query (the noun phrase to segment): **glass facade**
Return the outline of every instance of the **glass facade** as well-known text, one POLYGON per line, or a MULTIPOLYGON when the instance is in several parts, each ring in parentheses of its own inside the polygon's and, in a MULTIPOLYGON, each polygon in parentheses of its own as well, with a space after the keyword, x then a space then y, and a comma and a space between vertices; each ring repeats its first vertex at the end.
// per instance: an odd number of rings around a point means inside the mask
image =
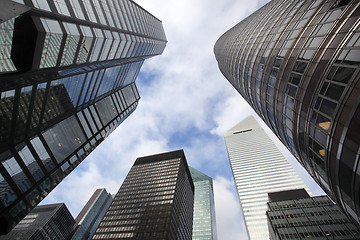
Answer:
POLYGON ((274 132, 331 198, 339 204, 353 219, 359 223, 360 203, 359 189, 360 175, 359 153, 360 145, 359 127, 360 117, 360 87, 359 74, 360 51, 359 6, 358 1, 352 0, 331 1, 333 0, 297 1, 273 0, 229 30, 220 37, 215 45, 214 50, 221 72, 274 132))
POLYGON ((252 240, 257 239, 261 240, 269 238, 265 212, 267 208, 268 193, 296 188, 307 188, 299 176, 253 117, 249 117, 244 120, 229 130, 224 135, 235 184, 237 189, 240 202, 249 238, 252 240))
POLYGON ((194 202, 193 225, 193 229, 192 240, 216 240, 217 238, 216 226, 215 207, 214 200, 213 183, 212 178, 206 175, 191 167, 189 167, 192 179, 194 183, 195 190, 194 197, 194 202))
POLYGON ((101 220, 105 214, 113 199, 113 196, 104 189, 97 189, 76 218, 74 228, 74 232, 70 240, 87 240, 91 239, 93 235, 101 220))
POLYGON ((51 204, 38 206, 32 210, 29 214, 25 216, 23 220, 11 231, 6 235, 0 237, 1 240, 12 240, 16 239, 29 240, 46 240, 50 239, 55 240, 62 240, 66 239, 71 233, 75 221, 71 214, 64 203, 60 203, 58 204, 51 204))
POLYGON ((163 239, 169 240, 186 239, 190 240, 192 235, 194 194, 194 187, 183 150, 176 151, 138 158, 128 174, 98 227, 92 239, 163 239))
POLYGON ((317 239, 321 240, 344 239, 348 240, 353 239, 360 239, 360 229, 353 223, 349 219, 338 206, 333 203, 327 196, 318 196, 316 197, 311 197, 291 199, 286 199, 286 197, 281 200, 268 202, 268 210, 266 213, 268 221, 270 234, 270 240, 295 239, 317 239))
POLYGON ((130 0, 117 1, 113 0, 100 1, 88 0, 51 1, 27 0, 14 3, 6 1, 15 10, 28 9, 16 17, 0 21, 0 46, 3 53, 0 60, 0 224, 0 235, 8 232, 97 146, 123 121, 134 111, 140 98, 135 82, 136 78, 145 59, 162 53, 166 44, 166 40, 161 21, 130 0))

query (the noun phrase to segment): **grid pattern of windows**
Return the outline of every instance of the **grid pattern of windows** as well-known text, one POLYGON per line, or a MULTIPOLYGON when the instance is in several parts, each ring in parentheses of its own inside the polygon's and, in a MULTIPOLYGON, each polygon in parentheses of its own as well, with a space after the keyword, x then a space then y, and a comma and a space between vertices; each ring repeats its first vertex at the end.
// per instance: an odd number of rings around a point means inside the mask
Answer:
POLYGON ((360 165, 358 156, 360 147, 359 135, 360 101, 360 85, 359 76, 360 68, 359 1, 334 1, 330 0, 298 1, 273 0, 223 34, 215 44, 214 51, 219 67, 224 75, 307 170, 326 192, 358 222, 360 214, 360 198, 358 194, 359 170, 360 165))
POLYGON ((234 179, 237 189, 243 214, 245 219, 249 237, 252 239, 269 239, 265 213, 267 208, 266 204, 268 200, 268 193, 273 192, 291 189, 295 187, 306 188, 305 184, 277 148, 253 117, 249 117, 241 122, 225 133, 225 139, 234 179))
POLYGON ((69 236, 72 231, 73 226, 75 221, 65 204, 61 203, 59 204, 52 204, 39 206, 35 208, 27 215, 24 218, 18 225, 16 225, 14 229, 6 235, 0 237, 1 240, 25 239, 32 240, 32 239, 41 240, 51 239, 56 240, 61 240, 65 239, 69 236))
POLYGON ((188 212, 192 214, 193 202, 193 191, 191 187, 191 181, 182 150, 173 152, 140 158, 138 158, 135 162, 98 227, 92 239, 191 239, 192 215, 189 219, 188 212))
POLYGON ((213 185, 212 178, 200 172, 195 169, 190 167, 190 171, 195 188, 194 201, 193 226, 193 233, 192 240, 216 240, 217 238, 216 226, 215 211, 214 199, 213 190, 213 185))
POLYGON ((320 196, 318 197, 306 198, 294 200, 289 200, 273 202, 268 202, 268 211, 266 212, 270 228, 271 228, 270 233, 270 240, 295 239, 360 239, 360 231, 358 227, 351 222, 347 216, 343 213, 339 207, 331 202, 327 196, 320 196))

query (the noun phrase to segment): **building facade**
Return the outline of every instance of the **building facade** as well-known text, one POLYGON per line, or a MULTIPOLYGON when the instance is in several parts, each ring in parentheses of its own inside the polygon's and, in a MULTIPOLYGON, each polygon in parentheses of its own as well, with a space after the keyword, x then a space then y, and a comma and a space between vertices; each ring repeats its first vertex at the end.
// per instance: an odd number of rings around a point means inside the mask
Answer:
POLYGON ((13 240, 17 239, 26 240, 62 240, 66 239, 71 233, 75 221, 71 214, 64 203, 60 203, 58 204, 51 204, 38 206, 33 209, 26 217, 15 226, 15 228, 6 235, 0 237, 1 240, 13 240))
POLYGON ((115 1, 73 0, 60 1, 54 0, 45 1, 29 0, 3 0, 0 5, 4 9, 10 10, 0 12, 0 48, 2 53, 0 61, 0 115, 0 233, 6 233, 18 222, 68 174, 123 121, 134 111, 140 98, 134 81, 145 59, 162 53, 166 44, 166 40, 161 21, 130 0, 115 1))
POLYGON ((360 239, 360 230, 343 212, 340 208, 336 205, 326 196, 322 196, 310 197, 304 189, 298 189, 282 192, 277 192, 269 194, 268 211, 266 212, 269 226, 270 236, 270 240, 295 239, 326 239, 330 240, 337 239, 344 239, 348 240, 353 239, 360 239))
POLYGON ((266 214, 268 197, 267 193, 278 191, 293 189, 294 187, 301 188, 306 188, 304 183, 292 167, 265 132, 252 116, 250 116, 229 130, 224 134, 226 145, 236 187, 249 238, 252 240, 256 239, 261 240, 269 238, 267 225, 266 214))
POLYGON ((194 198, 193 227, 192 238, 194 240, 217 240, 216 222, 215 209, 214 197, 213 182, 212 178, 197 170, 191 167, 189 167, 191 175, 194 185, 195 189, 194 198))
POLYGON ((190 240, 192 236, 194 195, 194 187, 183 150, 176 151, 138 158, 125 179, 109 208, 98 227, 92 239, 143 239, 190 240))
POLYGON ((359 75, 360 61, 359 16, 360 6, 358 0, 330 0, 302 1, 273 0, 223 34, 216 43, 214 49, 215 55, 222 73, 301 163, 324 190, 350 216, 359 223, 360 203, 360 166, 359 162, 360 130, 360 79, 359 75))
POLYGON ((75 219, 75 223, 71 240, 87 240, 91 239, 101 220, 105 214, 111 203, 114 197, 104 189, 97 189, 75 219))

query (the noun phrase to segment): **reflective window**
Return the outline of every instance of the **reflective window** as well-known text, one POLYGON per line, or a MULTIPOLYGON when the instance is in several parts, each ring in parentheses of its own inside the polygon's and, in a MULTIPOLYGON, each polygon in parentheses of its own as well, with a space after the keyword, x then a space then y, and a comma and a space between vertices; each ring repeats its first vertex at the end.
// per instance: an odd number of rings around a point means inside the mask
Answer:
POLYGON ((58 21, 48 19, 40 18, 46 33, 43 47, 41 59, 40 64, 40 68, 42 68, 55 67, 56 65, 59 54, 61 44, 63 36, 63 33, 61 29, 58 21))
POLYGON ((114 104, 112 100, 111 96, 109 96, 96 103, 96 108, 98 111, 101 119, 104 125, 106 125, 117 116, 118 113, 117 112, 114 104))
POLYGON ((3 161, 2 164, 5 168, 14 181, 22 192, 24 192, 30 188, 31 187, 31 183, 19 165, 14 157, 9 153, 8 152, 8 156, 7 160, 3 161))
POLYGON ((45 0, 32 0, 33 3, 36 8, 39 8, 45 10, 51 11, 50 7, 49 6, 47 1, 45 0))
POLYGON ((64 1, 62 0, 53 0, 54 3, 58 12, 61 14, 65 15, 70 16, 70 14, 68 9, 64 1))
POLYGON ((43 136, 46 142, 58 163, 62 161, 85 142, 85 137, 75 116, 72 116, 68 118, 55 125, 43 133, 43 136))
MULTIPOLYGON (((27 146, 24 146, 22 149, 18 150, 18 153, 24 163, 35 180, 36 181, 38 181, 45 176, 43 172, 36 161, 34 157, 27 146)), ((21 143, 18 147, 22 148, 21 147, 22 144, 21 143)))
POLYGON ((79 44, 80 38, 80 34, 75 24, 65 23, 63 23, 67 34, 64 48, 60 65, 63 66, 65 65, 69 65, 73 64, 77 48, 79 44))
POLYGON ((34 132, 37 128, 40 120, 41 112, 43 107, 45 96, 47 83, 42 83, 42 84, 38 84, 34 100, 34 104, 32 112, 31 119, 30 129, 34 132))
POLYGON ((10 91, 1 92, 0 109, 0 113, 2 117, 0 119, 0 144, 3 145, 7 144, 8 138, 10 135, 11 125, 12 115, 14 108, 14 102, 15 90, 8 90, 10 91))
POLYGON ((104 41, 104 36, 101 29, 95 28, 94 27, 95 36, 94 51, 93 49, 92 55, 90 61, 97 61, 99 57, 101 48, 102 48, 104 41))
POLYGON ((2 204, 6 207, 8 206, 17 199, 17 197, 16 195, 9 185, 5 180, 1 174, 0 175, 0 200, 2 204))
POLYGON ((89 54, 91 55, 90 50, 91 52, 91 45, 93 41, 94 38, 91 30, 90 27, 84 26, 80 26, 82 34, 81 47, 80 47, 78 56, 77 63, 85 63, 87 60, 89 54))
POLYGON ((0 72, 4 72, 15 71, 16 69, 11 59, 12 40, 13 36, 14 24, 15 18, 13 18, 0 24, 0 33, 1 37, 0 46, 2 50, 2 54, 0 54, 0 72))
POLYGON ((79 2, 79 0, 70 0, 70 4, 71 4, 73 11, 74 9, 75 15, 77 18, 85 20, 85 18, 80 5, 79 2))
POLYGON ((36 137, 30 140, 30 141, 37 154, 45 167, 48 171, 51 171, 55 166, 55 165, 52 160, 51 160, 49 155, 41 141, 39 137, 36 137))
POLYGON ((32 86, 27 86, 29 87, 23 87, 21 90, 19 101, 18 110, 18 114, 16 122, 16 128, 15 137, 17 140, 21 140, 26 127, 29 110, 31 99, 32 90, 32 86))

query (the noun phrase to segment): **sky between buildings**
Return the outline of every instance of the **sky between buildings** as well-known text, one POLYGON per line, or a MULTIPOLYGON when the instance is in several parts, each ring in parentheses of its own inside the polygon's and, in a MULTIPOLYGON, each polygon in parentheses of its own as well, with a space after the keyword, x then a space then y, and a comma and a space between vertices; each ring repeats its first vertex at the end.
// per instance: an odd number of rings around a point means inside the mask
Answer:
MULTIPOLYGON (((183 148, 189 165, 212 177, 214 181, 218 239, 236 240, 247 238, 241 216, 239 203, 222 134, 249 115, 256 115, 219 71, 213 52, 213 46, 220 35, 260 7, 268 1, 226 0, 134 0, 140 5, 162 21, 168 41, 163 55, 146 60, 136 81, 141 97, 138 107, 132 115, 127 119, 68 176, 46 198, 41 204, 64 202, 75 217, 96 189, 105 187, 110 193, 116 193, 136 158, 144 156, 183 148)), ((283 153, 308 184, 314 195, 324 194, 275 137, 271 135, 283 153)), ((266 129, 267 133, 271 134, 270 130, 266 129)))

